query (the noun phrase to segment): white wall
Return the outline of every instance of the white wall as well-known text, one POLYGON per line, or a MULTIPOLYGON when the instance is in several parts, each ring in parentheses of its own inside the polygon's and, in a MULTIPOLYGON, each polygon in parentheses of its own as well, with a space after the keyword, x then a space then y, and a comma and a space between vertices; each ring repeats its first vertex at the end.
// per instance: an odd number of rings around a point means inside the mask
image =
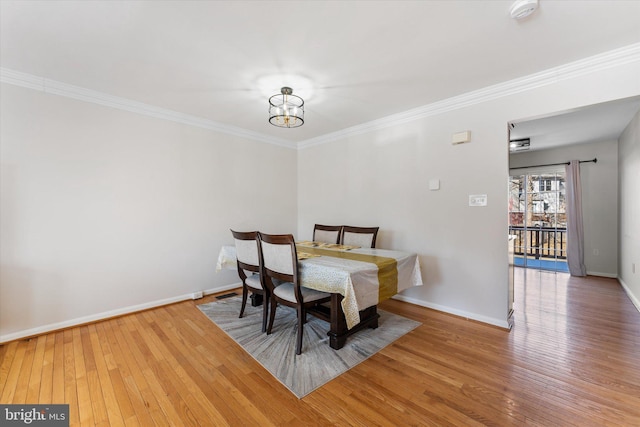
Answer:
POLYGON ((1 144, 0 257, 0 341, 117 313, 182 298, 195 291, 222 288, 238 282, 237 272, 215 272, 217 256, 221 245, 232 243, 230 226, 241 230, 258 229, 274 232, 296 231, 296 151, 289 149, 215 133, 211 131, 114 109, 3 83, 1 98, 1 144))
POLYGON ((369 132, 341 138, 330 143, 309 146, 299 151, 298 224, 300 238, 310 238, 314 222, 359 225, 379 225, 381 229, 378 247, 415 251, 419 254, 425 286, 406 290, 401 298, 415 303, 505 327, 508 313, 507 212, 508 147, 507 122, 533 117, 640 94, 640 63, 631 63, 587 73, 451 111, 428 114, 421 118, 369 132), (472 141, 464 145, 451 146, 452 133, 471 129, 472 141), (488 194, 488 207, 468 207, 468 195, 488 194), (441 181, 440 191, 429 191, 428 181, 435 178, 441 181))
POLYGON ((518 153, 510 155, 510 167, 519 167, 542 164, 565 162, 571 160, 589 160, 594 158, 598 159, 597 163, 583 163, 581 167, 584 237, 584 244, 585 264, 588 274, 609 277, 617 277, 618 261, 618 144, 617 140, 583 144, 579 144, 545 150, 518 153))
MULTIPOLYGON (((379 246, 416 251, 420 257, 425 286, 404 291, 404 300, 507 327, 507 192, 508 160, 507 123, 640 94, 640 62, 622 61, 585 72, 571 68, 571 77, 558 78, 496 96, 431 113, 413 120, 296 151, 2 83, 0 127, 1 190, 0 211, 0 342, 181 298, 197 290, 223 289, 239 281, 232 270, 215 274, 215 261, 221 245, 231 243, 230 227, 280 232, 298 231, 297 238, 310 238, 314 222, 381 226, 379 246), (452 147, 451 133, 471 129, 472 142, 452 147), (488 207, 468 208, 468 194, 488 194, 488 207), (440 191, 428 191, 429 179, 441 179, 440 191)), ((635 223, 622 209, 621 229, 635 223)), ((620 166, 621 174, 638 172, 626 163, 620 166)), ((638 189, 625 180, 620 193, 638 189)), ((637 124, 633 140, 637 148, 637 124)))
POLYGON ((640 111, 625 130, 619 140, 619 186, 620 240, 619 279, 640 311, 640 111), (632 271, 632 264, 635 264, 635 272, 632 271))

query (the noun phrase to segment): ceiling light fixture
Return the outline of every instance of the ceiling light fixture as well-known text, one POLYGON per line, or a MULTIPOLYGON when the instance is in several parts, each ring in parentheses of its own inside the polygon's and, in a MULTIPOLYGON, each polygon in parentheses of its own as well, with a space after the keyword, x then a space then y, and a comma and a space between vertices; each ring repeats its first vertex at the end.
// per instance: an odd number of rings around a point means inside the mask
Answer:
POLYGON ((538 7, 538 0, 517 0, 510 9, 510 16, 514 19, 520 20, 525 18, 532 14, 538 7))
POLYGON ((269 122, 273 125, 278 127, 293 128, 304 125, 304 100, 293 94, 293 90, 289 87, 281 87, 281 93, 274 95, 269 98, 269 122))
POLYGON ((523 151, 529 150, 530 146, 530 138, 523 138, 521 139, 511 140, 510 143, 510 152, 514 152, 523 151))

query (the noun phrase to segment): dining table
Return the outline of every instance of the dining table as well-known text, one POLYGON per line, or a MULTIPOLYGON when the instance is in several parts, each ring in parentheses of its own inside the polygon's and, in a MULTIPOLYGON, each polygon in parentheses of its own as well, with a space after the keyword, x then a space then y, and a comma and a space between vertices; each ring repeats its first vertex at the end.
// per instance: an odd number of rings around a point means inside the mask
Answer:
MULTIPOLYGON (((376 305, 409 288, 423 285, 419 261, 416 253, 387 249, 367 248, 337 244, 308 241, 297 241, 296 245, 300 285, 308 288, 330 293, 331 298, 329 310, 330 322, 328 334, 330 347, 337 350, 344 346, 348 336, 364 328, 377 328, 379 316, 376 305)), ((219 254, 216 270, 237 268, 234 246, 223 246, 219 254)))

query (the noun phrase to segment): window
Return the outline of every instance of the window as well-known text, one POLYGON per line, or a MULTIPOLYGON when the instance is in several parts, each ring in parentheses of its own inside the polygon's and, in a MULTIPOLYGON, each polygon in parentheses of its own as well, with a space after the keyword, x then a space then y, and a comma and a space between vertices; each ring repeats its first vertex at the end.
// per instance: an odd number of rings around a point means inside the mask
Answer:
POLYGON ((566 238, 565 181, 564 171, 557 172, 535 173, 511 176, 509 182, 509 230, 511 234, 516 236, 515 247, 515 265, 559 271, 567 271, 566 262, 566 238))

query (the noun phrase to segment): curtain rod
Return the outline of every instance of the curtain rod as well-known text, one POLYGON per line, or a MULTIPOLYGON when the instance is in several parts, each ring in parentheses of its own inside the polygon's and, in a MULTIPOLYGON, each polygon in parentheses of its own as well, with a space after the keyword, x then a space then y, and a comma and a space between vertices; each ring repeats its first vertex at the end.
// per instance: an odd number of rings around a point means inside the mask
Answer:
MULTIPOLYGON (((557 163, 540 165, 526 166, 519 167, 509 168, 510 170, 521 169, 522 169, 551 166, 568 165, 571 163, 569 162, 564 162, 560 163, 557 163)), ((580 163, 585 163, 590 162, 597 163, 597 158, 595 158, 591 160, 582 160, 578 162, 580 163)))

